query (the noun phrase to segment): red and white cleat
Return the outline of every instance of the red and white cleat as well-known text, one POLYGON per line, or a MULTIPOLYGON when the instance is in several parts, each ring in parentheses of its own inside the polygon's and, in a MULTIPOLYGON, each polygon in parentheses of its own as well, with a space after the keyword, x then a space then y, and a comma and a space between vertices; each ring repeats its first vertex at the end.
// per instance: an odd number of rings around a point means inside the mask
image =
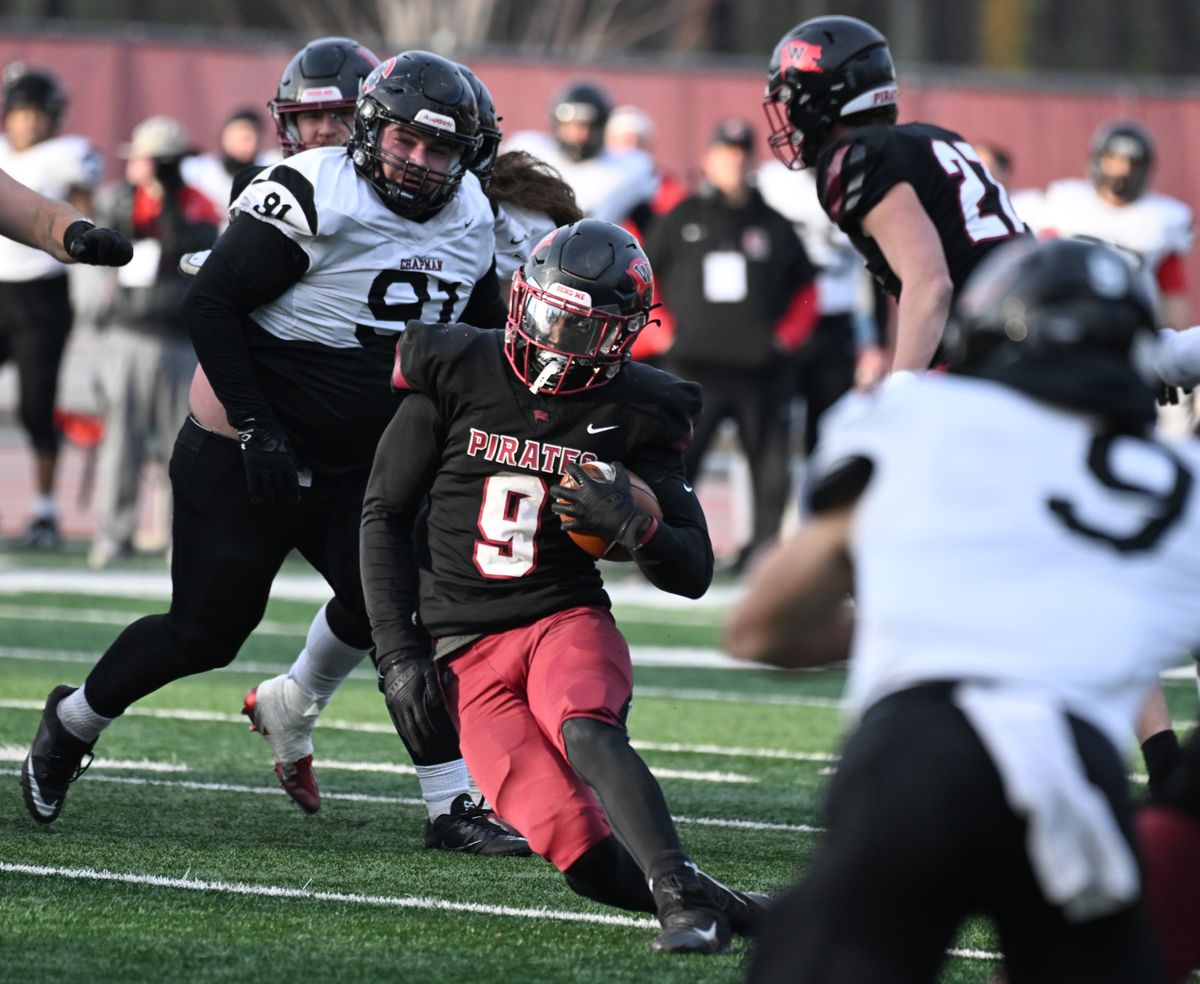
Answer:
POLYGON ((277 776, 285 791, 305 812, 314 813, 320 809, 320 793, 313 766, 312 733, 323 704, 306 695, 295 682, 285 674, 265 681, 247 693, 241 713, 251 720, 251 730, 259 732, 271 748, 277 776))

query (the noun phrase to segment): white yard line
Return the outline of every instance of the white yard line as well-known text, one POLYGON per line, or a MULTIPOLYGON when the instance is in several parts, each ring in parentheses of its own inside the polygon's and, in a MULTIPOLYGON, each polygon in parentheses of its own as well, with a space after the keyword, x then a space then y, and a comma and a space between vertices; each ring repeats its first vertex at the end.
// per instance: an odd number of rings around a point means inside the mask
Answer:
MULTIPOLYGON (((378 896, 355 893, 316 891, 303 887, 204 880, 128 872, 117 872, 101 869, 51 866, 0 861, 0 873, 116 883, 161 888, 269 898, 303 899, 344 904, 461 913, 522 919, 591 924, 625 928, 658 929, 658 922, 651 918, 565 911, 560 909, 500 906, 415 896, 378 896)), ((1002 953, 956 947, 947 951, 948 955, 968 960, 1000 961, 1002 953)))
MULTIPOLYGON (((189 767, 183 763, 154 761, 144 759, 134 760, 108 759, 97 757, 92 762, 89 768, 104 769, 121 769, 136 770, 157 773, 181 773, 189 771, 189 767)), ((28 746, 0 745, 0 762, 24 762, 29 750, 28 746)))
MULTIPOLYGON (((158 779, 130 776, 94 775, 90 773, 80 782, 105 782, 126 785, 165 787, 198 791, 258 795, 286 795, 279 786, 252 786, 237 784, 158 779)), ((820 833, 824 829, 806 825, 773 823, 736 819, 676 817, 674 822, 735 830, 749 830, 794 833, 820 833)), ((424 799, 418 798, 356 793, 335 793, 322 790, 321 795, 322 800, 369 803, 386 805, 425 806, 424 799)), ((0 776, 19 776, 21 770, 0 767, 0 776)), ((318 762, 316 768, 319 773, 322 766, 318 762)))
MULTIPOLYGON (((665 743, 634 740, 632 746, 642 751, 708 755, 739 758, 809 762, 836 762, 839 756, 827 753, 809 753, 767 748, 726 747, 710 744, 665 743)), ((156 709, 133 706, 124 713, 129 716, 149 717, 158 719, 216 723, 237 723, 249 725, 244 715, 186 709, 156 709)), ((322 718, 317 726, 323 730, 378 734, 394 734, 394 727, 390 724, 322 718)), ((0 698, 0 709, 39 711, 44 707, 44 701, 12 698, 0 698)), ((367 764, 358 765, 351 763, 338 766, 319 759, 318 764, 326 768, 344 768, 349 770, 368 771, 367 764)), ((377 771, 397 770, 405 774, 411 774, 411 766, 374 766, 377 771)))
POLYGON ((357 893, 328 892, 278 885, 258 885, 239 882, 212 881, 83 868, 68 868, 39 865, 0 862, 0 872, 81 880, 112 882, 153 887, 250 896, 314 900, 347 904, 468 913, 495 916, 653 929, 658 927, 656 920, 614 915, 573 912, 558 909, 528 908, 489 905, 415 896, 376 896, 357 893))
MULTIPOLYGON (((170 577, 166 571, 105 571, 99 572, 71 569, 21 568, 18 563, 8 567, 5 558, 0 557, 0 594, 36 592, 65 592, 115 597, 169 598, 171 590, 170 577)), ((613 578, 605 585, 613 604, 700 611, 731 606, 744 592, 740 585, 720 585, 710 588, 702 599, 694 600, 660 591, 638 578, 613 578)), ((284 574, 275 578, 271 592, 272 597, 286 600, 323 602, 333 595, 326 582, 316 574, 284 574)))

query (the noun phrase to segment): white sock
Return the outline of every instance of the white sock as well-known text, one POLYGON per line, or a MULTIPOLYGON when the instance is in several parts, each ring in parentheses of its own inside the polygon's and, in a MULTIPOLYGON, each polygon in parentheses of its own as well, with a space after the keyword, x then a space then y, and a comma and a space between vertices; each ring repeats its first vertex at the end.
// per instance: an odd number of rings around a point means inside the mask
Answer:
POLYGON ((104 717, 95 712, 86 699, 84 688, 80 688, 59 702, 56 709, 59 720, 68 733, 80 740, 92 744, 99 735, 114 719, 104 717))
POLYGON ((416 765, 415 769, 426 805, 430 821, 449 812, 454 800, 463 794, 469 794, 469 775, 464 760, 460 758, 451 762, 429 766, 416 765))
POLYGON ((317 701, 327 702, 350 674, 369 654, 369 650, 356 649, 339 640, 330 629, 326 615, 327 602, 315 615, 309 629, 305 646, 295 660, 288 674, 300 687, 303 691, 317 701))
POLYGON ((39 494, 34 497, 32 505, 32 513, 35 519, 54 519, 56 516, 56 505, 53 496, 39 494))

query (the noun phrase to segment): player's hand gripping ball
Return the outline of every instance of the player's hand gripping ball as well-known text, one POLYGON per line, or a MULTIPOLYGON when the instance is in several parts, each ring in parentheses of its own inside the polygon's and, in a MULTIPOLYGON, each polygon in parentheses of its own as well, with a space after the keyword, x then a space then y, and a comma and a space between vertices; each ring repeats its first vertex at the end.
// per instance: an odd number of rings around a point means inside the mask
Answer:
POLYGON ((590 495, 570 473, 564 475, 552 492, 557 497, 553 510, 560 518, 568 535, 580 548, 593 557, 612 561, 627 562, 633 559, 630 546, 644 530, 647 516, 660 521, 663 515, 659 501, 649 485, 634 473, 605 462, 591 461, 579 466, 594 486, 615 486, 610 490, 597 490, 600 495, 590 495), (627 492, 624 486, 621 478, 627 478, 627 492))

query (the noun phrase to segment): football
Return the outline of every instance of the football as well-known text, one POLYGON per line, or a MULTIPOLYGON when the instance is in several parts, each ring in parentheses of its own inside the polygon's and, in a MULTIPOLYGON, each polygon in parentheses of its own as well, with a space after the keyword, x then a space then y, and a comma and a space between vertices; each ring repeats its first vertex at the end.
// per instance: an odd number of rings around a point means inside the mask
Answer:
MULTIPOLYGON (((619 562, 630 562, 633 556, 621 545, 607 541, 598 536, 580 532, 568 531, 568 536, 584 551, 595 558, 619 562)), ((635 504, 644 512, 661 521, 663 513, 657 497, 648 484, 633 472, 628 472, 635 504)), ((596 481, 610 483, 615 479, 615 470, 610 463, 589 460, 581 466, 596 481)), ((577 485, 569 475, 563 475, 559 483, 566 487, 573 488, 577 485)))

